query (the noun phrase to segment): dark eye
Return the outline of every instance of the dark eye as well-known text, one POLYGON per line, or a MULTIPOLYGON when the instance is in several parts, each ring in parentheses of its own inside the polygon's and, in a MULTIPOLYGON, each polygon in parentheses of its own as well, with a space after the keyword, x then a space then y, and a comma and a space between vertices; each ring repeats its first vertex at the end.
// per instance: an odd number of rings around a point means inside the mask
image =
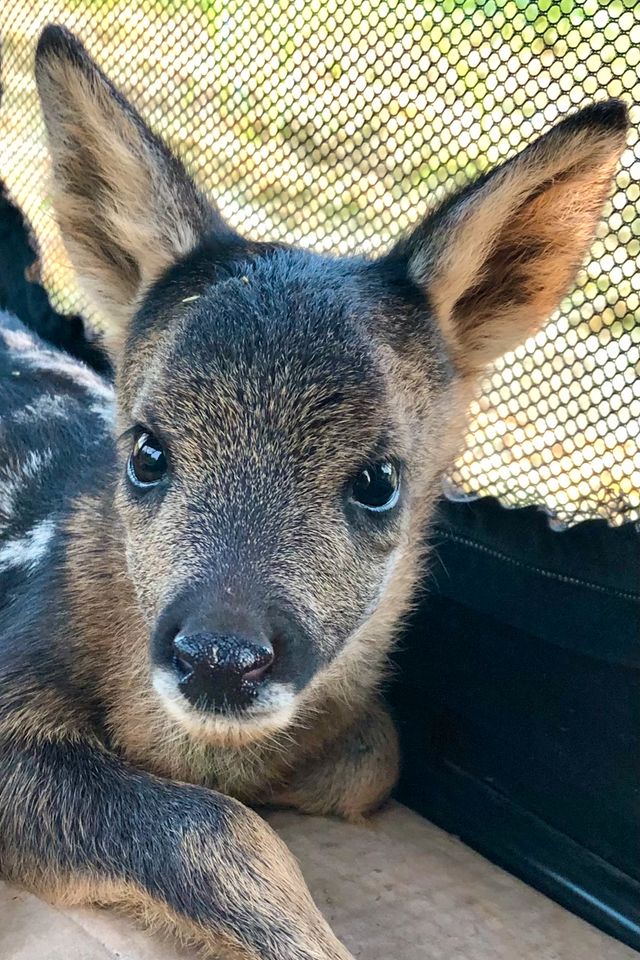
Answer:
POLYGON ((351 486, 351 498, 357 505, 374 512, 383 512, 392 509, 398 501, 400 486, 400 476, 398 468, 390 461, 381 461, 366 466, 357 476, 351 486))
POLYGON ((136 433, 133 449, 130 455, 127 468, 128 478, 133 485, 139 488, 145 488, 156 485, 163 477, 167 470, 167 460, 161 444, 152 434, 145 430, 141 430, 136 433))

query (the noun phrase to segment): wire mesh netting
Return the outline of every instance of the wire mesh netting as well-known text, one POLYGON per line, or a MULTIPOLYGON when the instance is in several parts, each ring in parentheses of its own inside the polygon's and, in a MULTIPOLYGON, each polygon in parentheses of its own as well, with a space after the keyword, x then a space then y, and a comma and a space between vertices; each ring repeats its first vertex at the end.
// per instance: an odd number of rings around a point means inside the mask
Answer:
POLYGON ((47 153, 33 78, 33 53, 39 29, 50 20, 75 30, 104 69, 132 99, 152 126, 177 150, 232 224, 255 238, 285 239, 323 251, 380 251, 449 191, 517 151, 566 112, 593 99, 620 96, 630 105, 634 129, 617 178, 616 189, 588 261, 571 292, 544 331, 493 366, 471 411, 466 443, 449 479, 449 495, 491 494, 508 505, 544 505, 557 526, 600 515, 613 523, 640 519, 640 145, 636 128, 640 120, 640 9, 635 0, 532 2, 521 0, 403 0, 213 0, 4 0, 0 11, 5 91, 0 124, 0 174, 31 220, 42 246, 45 281, 58 308, 88 311, 77 290, 47 199, 47 153))

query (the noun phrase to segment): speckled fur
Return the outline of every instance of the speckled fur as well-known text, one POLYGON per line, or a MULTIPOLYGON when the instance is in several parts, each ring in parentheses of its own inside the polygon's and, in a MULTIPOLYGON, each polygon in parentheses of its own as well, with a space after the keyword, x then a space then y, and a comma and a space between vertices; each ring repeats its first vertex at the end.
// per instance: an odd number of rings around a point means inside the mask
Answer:
POLYGON ((37 74, 53 159, 57 215, 77 269, 96 306, 112 316, 118 373, 116 391, 79 362, 47 347, 7 314, 0 317, 0 873, 65 902, 111 902, 201 948, 204 955, 250 960, 345 960, 348 956, 315 908, 293 859, 265 823, 243 804, 279 803, 359 821, 386 798, 398 772, 397 737, 377 694, 389 651, 422 567, 424 537, 443 471, 455 451, 478 370, 538 326, 563 293, 589 242, 624 142, 626 112, 615 102, 577 114, 505 166, 447 203, 379 261, 333 259, 274 245, 249 243, 233 232, 69 33, 48 27, 38 45, 37 74), (274 666, 288 692, 287 708, 213 718, 189 710, 154 682, 149 638, 168 604, 188 592, 197 597, 232 597, 237 607, 277 609, 285 641, 274 666), (400 504, 387 516, 365 516, 344 495, 350 479, 370 459, 389 455, 404 465, 400 504), (171 479, 160 491, 136 498, 125 478, 131 426, 150 425, 170 451, 171 479))

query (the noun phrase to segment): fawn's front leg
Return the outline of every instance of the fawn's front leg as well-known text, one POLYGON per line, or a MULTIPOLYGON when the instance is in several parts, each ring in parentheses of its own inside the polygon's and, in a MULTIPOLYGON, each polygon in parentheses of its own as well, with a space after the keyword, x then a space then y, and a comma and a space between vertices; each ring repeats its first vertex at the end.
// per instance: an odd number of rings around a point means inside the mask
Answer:
POLYGON ((0 873, 5 879, 24 884, 62 903, 100 902, 121 905, 151 924, 169 925, 179 938, 200 948, 204 956, 238 960, 349 960, 349 953, 339 943, 313 903, 295 860, 268 825, 242 804, 203 788, 164 781, 129 767, 96 745, 86 741, 0 743, 0 873))
POLYGON ((352 724, 330 745, 295 771, 291 780, 274 798, 276 803, 296 808, 306 813, 335 815, 356 823, 375 810, 387 799, 397 780, 399 772, 399 750, 397 733, 392 720, 383 704, 375 700, 356 716, 352 724))

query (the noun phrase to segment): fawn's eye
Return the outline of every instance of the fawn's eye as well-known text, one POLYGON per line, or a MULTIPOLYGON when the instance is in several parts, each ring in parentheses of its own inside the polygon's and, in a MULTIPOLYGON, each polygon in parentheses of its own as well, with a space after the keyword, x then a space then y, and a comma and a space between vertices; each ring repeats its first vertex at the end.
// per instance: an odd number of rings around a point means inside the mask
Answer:
POLYGON ((164 476, 167 470, 167 460, 161 444, 150 432, 138 428, 135 435, 134 444, 127 466, 127 474, 131 483, 138 488, 146 488, 156 485, 164 476))
POLYGON ((356 477, 351 486, 351 499, 359 506, 372 512, 384 512, 393 508, 398 501, 400 488, 400 473, 395 464, 390 461, 381 461, 367 465, 356 477))

